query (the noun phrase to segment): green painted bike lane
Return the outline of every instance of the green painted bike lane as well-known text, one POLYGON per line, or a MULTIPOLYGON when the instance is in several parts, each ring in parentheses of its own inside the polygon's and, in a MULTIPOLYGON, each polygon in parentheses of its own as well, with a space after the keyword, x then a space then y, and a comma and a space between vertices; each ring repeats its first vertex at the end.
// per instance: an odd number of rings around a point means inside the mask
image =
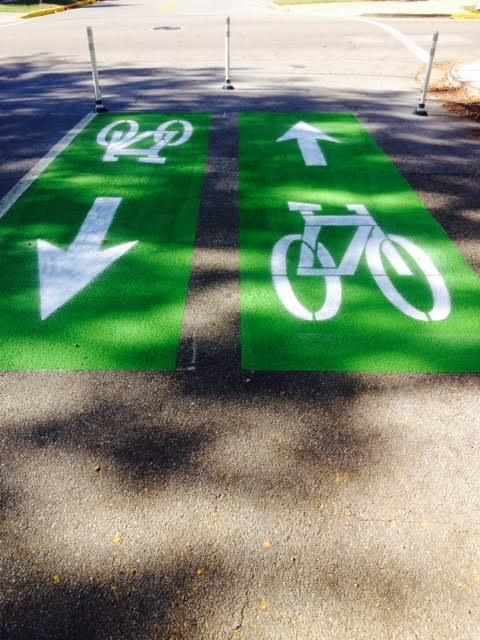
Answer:
POLYGON ((251 370, 313 370, 339 372, 476 372, 480 371, 480 286, 478 277, 383 151, 352 114, 243 114, 240 119, 240 160, 242 340, 242 367, 251 370))
POLYGON ((107 114, 96 117, 35 181, 0 221, 0 370, 174 370, 176 366, 185 304, 191 269, 201 193, 206 163, 210 118, 207 114, 184 115, 154 114, 107 114))

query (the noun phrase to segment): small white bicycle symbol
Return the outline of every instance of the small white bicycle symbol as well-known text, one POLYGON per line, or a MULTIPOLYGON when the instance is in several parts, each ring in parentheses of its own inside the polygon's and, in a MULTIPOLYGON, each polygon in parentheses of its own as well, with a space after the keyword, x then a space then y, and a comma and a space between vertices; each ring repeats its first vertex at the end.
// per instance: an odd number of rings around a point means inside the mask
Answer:
POLYGON ((406 238, 395 234, 384 234, 364 205, 346 205, 353 215, 314 215, 323 208, 319 205, 289 202, 290 211, 301 213, 305 224, 304 234, 291 234, 280 239, 274 246, 271 261, 271 268, 275 290, 285 308, 295 317, 309 321, 324 321, 337 316, 342 300, 342 277, 355 276, 363 254, 373 278, 383 294, 395 307, 407 316, 419 321, 443 321, 451 314, 451 299, 446 283, 428 255, 418 246, 406 238), (400 248, 411 258, 425 278, 431 290, 433 301, 433 308, 426 313, 413 306, 398 290, 387 273, 382 260, 388 261, 395 272, 400 276, 413 276, 412 271, 400 254, 396 247, 400 248), (299 300, 293 290, 287 271, 289 250, 296 243, 301 243, 298 268, 296 272, 298 276, 325 277, 325 299, 321 308, 315 312, 308 310, 299 300), (358 227, 338 267, 325 245, 318 241, 321 228, 329 226, 347 226, 358 227), (315 258, 321 266, 315 267, 315 258))
POLYGON ((165 147, 179 146, 187 142, 193 134, 193 127, 189 122, 182 120, 173 120, 160 125, 156 130, 139 133, 139 124, 133 120, 120 120, 110 124, 100 131, 97 137, 97 144, 108 148, 102 159, 106 162, 117 162, 120 156, 137 156, 139 162, 145 163, 162 164, 166 163, 166 158, 159 155, 165 147), (134 148, 132 147, 150 137, 153 137, 154 143, 150 148, 134 148))

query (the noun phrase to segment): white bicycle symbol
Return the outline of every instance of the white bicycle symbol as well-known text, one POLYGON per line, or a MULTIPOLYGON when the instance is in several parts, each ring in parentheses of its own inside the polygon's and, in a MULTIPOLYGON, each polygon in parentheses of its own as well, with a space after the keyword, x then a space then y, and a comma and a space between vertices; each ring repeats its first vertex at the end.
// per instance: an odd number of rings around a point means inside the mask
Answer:
POLYGON ((173 120, 162 124, 156 130, 139 133, 139 124, 133 120, 120 120, 110 124, 100 131, 97 137, 97 143, 108 149, 102 159, 105 162, 117 162, 120 156, 138 156, 138 161, 143 163, 164 164, 167 159, 159 155, 164 148, 178 146, 186 143, 191 137, 193 133, 193 127, 189 122, 182 120, 173 120), (153 137, 154 143, 150 148, 131 148, 135 145, 150 137, 153 137))
POLYGON ((385 234, 364 206, 353 204, 346 206, 354 215, 314 215, 323 208, 319 205, 289 202, 290 211, 301 213, 305 224, 304 234, 291 234, 280 239, 274 246, 271 261, 271 268, 275 290, 285 308, 297 318, 309 321, 323 321, 335 317, 339 311, 342 300, 342 277, 355 276, 364 252, 368 267, 376 283, 384 295, 399 311, 416 320, 425 322, 446 320, 451 312, 451 299, 446 283, 428 255, 418 246, 406 238, 395 234, 385 234), (388 261, 395 272, 400 276, 415 276, 396 247, 400 248, 411 258, 425 278, 431 290, 433 301, 433 308, 426 313, 413 306, 397 289, 387 274, 383 261, 388 261), (317 312, 311 312, 298 299, 293 290, 287 271, 289 249, 296 243, 301 243, 298 268, 296 272, 298 276, 325 277, 325 299, 322 307, 317 312), (348 226, 357 227, 352 240, 338 266, 325 246, 318 240, 321 229, 329 226, 348 226), (315 258, 321 266, 315 267, 315 258))

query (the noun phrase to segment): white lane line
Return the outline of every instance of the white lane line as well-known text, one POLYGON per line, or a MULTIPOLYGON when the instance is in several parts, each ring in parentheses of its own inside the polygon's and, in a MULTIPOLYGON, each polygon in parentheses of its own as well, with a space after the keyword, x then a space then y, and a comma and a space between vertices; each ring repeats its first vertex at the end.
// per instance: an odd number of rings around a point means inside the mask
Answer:
POLYGON ((68 146, 95 117, 97 113, 89 113, 80 120, 60 141, 56 143, 44 157, 23 177, 20 180, 0 201, 0 218, 2 218, 12 206, 45 170, 59 154, 63 152, 68 146))
POLYGON ((353 20, 370 24, 379 27, 391 35, 401 43, 415 55, 419 59, 426 64, 429 59, 429 53, 397 29, 389 25, 376 21, 365 18, 353 18, 353 20))

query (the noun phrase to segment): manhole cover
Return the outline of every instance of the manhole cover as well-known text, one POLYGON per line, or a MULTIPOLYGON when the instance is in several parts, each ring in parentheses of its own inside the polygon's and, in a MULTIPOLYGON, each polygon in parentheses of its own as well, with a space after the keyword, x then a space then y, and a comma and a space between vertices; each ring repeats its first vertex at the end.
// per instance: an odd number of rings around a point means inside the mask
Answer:
POLYGON ((178 26, 156 26, 151 29, 155 31, 157 30, 166 31, 174 31, 181 30, 182 27, 178 26))

